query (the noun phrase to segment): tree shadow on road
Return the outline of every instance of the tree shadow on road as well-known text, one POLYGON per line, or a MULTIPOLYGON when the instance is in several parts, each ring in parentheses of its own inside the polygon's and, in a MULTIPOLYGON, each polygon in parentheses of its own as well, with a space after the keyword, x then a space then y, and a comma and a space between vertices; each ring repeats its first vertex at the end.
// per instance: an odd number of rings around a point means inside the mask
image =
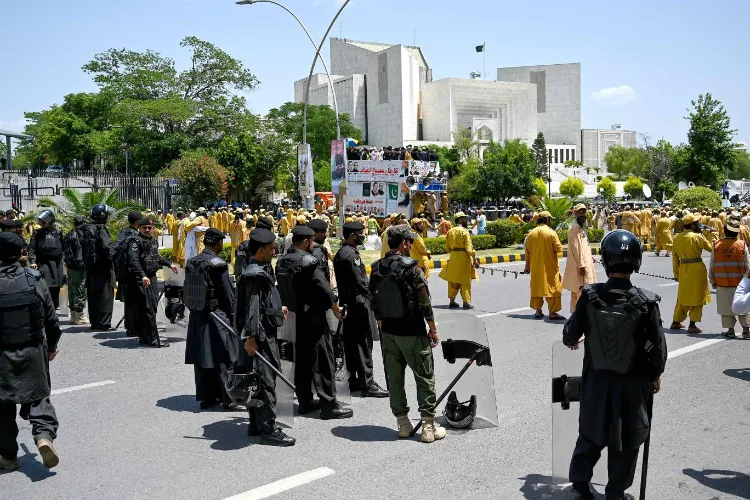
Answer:
POLYGON ((571 485, 560 484, 550 476, 545 476, 538 474, 530 474, 523 478, 518 479, 525 481, 519 491, 524 495, 525 500, 569 499, 578 498, 571 490, 571 485))
POLYGON ((199 413, 199 406, 194 395, 179 395, 175 396, 171 396, 157 401, 156 406, 162 408, 178 412, 184 412, 199 413))
POLYGON ((725 375, 745 381, 750 381, 750 368, 745 368, 743 369, 728 369, 723 372, 725 375))
POLYGON ((733 495, 743 499, 750 499, 750 476, 745 473, 727 470, 713 469, 707 469, 700 471, 692 469, 683 469, 683 473, 705 486, 720 492, 733 495))
POLYGON ((252 444, 247 434, 248 430, 249 421, 247 417, 231 417, 231 418, 219 421, 209 424, 203 426, 203 439, 207 440, 214 441, 210 446, 214 450, 226 451, 242 449, 247 447, 252 444))
POLYGON ((398 440, 398 434, 394 429, 382 426, 364 425, 358 426, 341 426, 332 428, 331 432, 334 436, 356 442, 389 442, 398 440))

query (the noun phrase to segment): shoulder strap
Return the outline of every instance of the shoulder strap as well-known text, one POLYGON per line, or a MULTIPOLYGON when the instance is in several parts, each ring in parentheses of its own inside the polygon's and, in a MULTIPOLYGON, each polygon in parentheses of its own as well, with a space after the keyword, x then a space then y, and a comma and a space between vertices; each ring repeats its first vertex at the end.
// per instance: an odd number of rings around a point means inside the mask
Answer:
POLYGON ((589 301, 595 309, 599 309, 607 305, 599 296, 599 283, 587 285, 583 288, 582 292, 586 294, 589 301))

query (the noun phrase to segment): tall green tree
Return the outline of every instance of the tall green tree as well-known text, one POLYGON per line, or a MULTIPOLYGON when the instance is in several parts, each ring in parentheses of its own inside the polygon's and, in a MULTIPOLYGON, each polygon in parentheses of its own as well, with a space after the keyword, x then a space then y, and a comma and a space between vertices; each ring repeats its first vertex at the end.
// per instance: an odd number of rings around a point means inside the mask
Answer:
POLYGON ((735 151, 734 156, 734 161, 731 169, 729 173, 729 178, 734 180, 741 179, 750 179, 750 155, 744 151, 735 151))
POLYGON ((541 178, 547 181, 548 179, 549 170, 548 159, 548 153, 544 136, 542 132, 539 132, 532 145, 532 153, 535 164, 535 176, 541 178))
POLYGON ((477 181, 476 188, 479 194, 483 198, 506 201, 513 197, 528 197, 534 193, 535 165, 531 150, 519 140, 513 140, 502 143, 490 143, 484 151, 482 164, 479 169, 479 177, 477 181))
POLYGON ((179 159, 173 161, 171 165, 159 173, 160 177, 179 179, 182 198, 179 203, 193 207, 204 205, 226 197, 229 183, 232 179, 232 172, 214 159, 201 151, 194 151, 183 154, 179 159))
POLYGON ((455 146, 447 147, 438 146, 433 144, 428 146, 428 148, 434 150, 438 156, 440 167, 443 172, 447 171, 450 179, 460 174, 463 163, 460 150, 455 146))
POLYGON ((628 174, 633 174, 638 176, 642 174, 646 167, 647 159, 645 152, 638 148, 625 148, 621 146, 613 146, 607 152, 604 157, 608 172, 614 174, 619 179, 628 174))
MULTIPOLYGON (((336 118, 335 111, 328 105, 309 105, 307 116, 307 141, 310 145, 313 159, 320 159, 330 164, 331 142, 336 139, 336 118)), ((303 121, 304 104, 288 102, 278 108, 270 109, 265 118, 266 125, 280 137, 288 141, 290 149, 296 152, 296 145, 302 143, 303 121)), ((352 124, 348 114, 342 113, 339 117, 342 138, 351 138, 362 141, 362 132, 352 124)))
POLYGON ((729 166, 733 164, 735 154, 733 142, 736 131, 731 128, 730 119, 722 103, 709 93, 699 95, 697 100, 692 101, 686 119, 690 120, 690 128, 688 132, 688 142, 690 151, 687 163, 684 168, 676 172, 678 180, 718 188, 729 166))
POLYGON ((471 128, 466 128, 458 127, 453 133, 453 141, 455 146, 460 152, 461 156, 465 161, 472 157, 477 155, 478 151, 479 143, 472 131, 471 128))

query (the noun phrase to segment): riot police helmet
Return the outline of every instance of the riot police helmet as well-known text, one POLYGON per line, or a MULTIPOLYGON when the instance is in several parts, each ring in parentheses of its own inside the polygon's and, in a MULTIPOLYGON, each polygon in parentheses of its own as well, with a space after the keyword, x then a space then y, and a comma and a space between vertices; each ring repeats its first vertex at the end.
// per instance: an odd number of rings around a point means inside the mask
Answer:
POLYGON ((621 273, 628 274, 639 271, 642 261, 642 254, 641 243, 637 237, 629 231, 625 230, 616 230, 609 233, 601 242, 601 248, 602 262, 606 274, 615 273, 621 273))
POLYGON ((460 403, 454 390, 449 395, 446 405, 443 410, 443 415, 450 426, 454 428, 462 429, 471 426, 476 415, 477 405, 476 395, 472 395, 468 401, 460 403))
POLYGON ((106 223, 110 213, 110 207, 105 204, 96 204, 92 209, 90 217, 93 222, 98 223, 106 223))
POLYGON ((55 215, 53 211, 49 209, 45 209, 36 214, 36 219, 40 222, 48 224, 53 224, 56 219, 55 215))

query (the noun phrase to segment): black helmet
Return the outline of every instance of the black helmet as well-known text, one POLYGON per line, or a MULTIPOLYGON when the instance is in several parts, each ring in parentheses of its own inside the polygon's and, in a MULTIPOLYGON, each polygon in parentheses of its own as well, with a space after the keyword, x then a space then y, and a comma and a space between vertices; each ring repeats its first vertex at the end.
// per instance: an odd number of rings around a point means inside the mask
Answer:
POLYGON ((634 234, 626 230, 616 230, 611 232, 602 240, 601 245, 602 264, 607 275, 611 272, 622 272, 627 273, 636 272, 640 269, 642 258, 641 242, 634 234))
POLYGON ((36 218, 38 221, 46 223, 51 224, 55 222, 55 215, 53 211, 49 209, 45 209, 36 214, 36 218))
POLYGON ((108 216, 109 218, 110 208, 105 204, 96 204, 92 209, 90 218, 93 222, 100 223, 106 223, 108 216))
POLYGON ((446 405, 443 410, 443 415, 450 426, 456 428, 467 428, 473 423, 476 413, 477 405, 476 396, 472 395, 468 402, 459 402, 455 391, 452 391, 449 396, 446 405))
POLYGON ((263 403, 258 400, 251 401, 254 394, 259 391, 260 382, 260 378, 257 372, 243 373, 235 373, 231 369, 225 386, 227 393, 234 403, 245 406, 259 406, 263 403))

